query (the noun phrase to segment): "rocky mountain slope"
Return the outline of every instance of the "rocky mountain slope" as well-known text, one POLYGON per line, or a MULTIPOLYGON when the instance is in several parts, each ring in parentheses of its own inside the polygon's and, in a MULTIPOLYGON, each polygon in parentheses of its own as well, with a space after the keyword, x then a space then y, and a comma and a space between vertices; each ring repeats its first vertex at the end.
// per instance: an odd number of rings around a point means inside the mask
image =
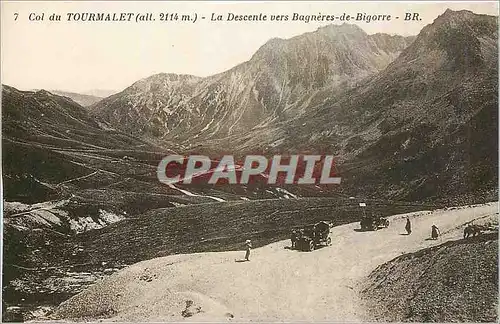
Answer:
POLYGON ((262 152, 268 155, 276 153, 336 154, 338 170, 343 179, 340 191, 377 197, 411 200, 454 198, 453 204, 466 203, 472 194, 495 196, 498 163, 497 159, 498 81, 497 21, 495 17, 475 14, 469 11, 447 11, 413 38, 382 35, 368 35, 353 25, 330 26, 288 40, 272 39, 256 52, 251 60, 219 75, 202 79, 190 76, 158 75, 138 82, 123 92, 100 102, 91 108, 99 118, 128 132, 160 140, 171 139, 187 151, 192 150, 214 155, 262 152))
MULTIPOLYGON (((21 91, 8 86, 2 86, 2 155, 3 213, 3 278, 4 300, 8 305, 20 303, 24 304, 47 299, 52 303, 60 301, 89 283, 88 276, 74 273, 74 264, 83 264, 82 272, 93 265, 80 258, 83 250, 80 239, 85 233, 101 229, 130 218, 138 217, 149 210, 232 200, 272 198, 292 199, 296 196, 282 188, 242 187, 221 186, 189 187, 181 184, 168 186, 159 182, 156 172, 159 161, 166 155, 173 152, 108 127, 91 117, 87 110, 69 98, 56 95, 46 91, 21 91), (73 281, 73 286, 68 286, 68 281, 73 281)), ((106 268, 99 262, 99 277, 106 268)))
POLYGON ((260 48, 249 61, 241 64, 228 71, 211 77, 201 78, 185 75, 159 74, 137 82, 127 89, 104 100, 91 107, 95 115, 117 128, 129 133, 159 140, 170 139, 180 143, 197 141, 234 135, 255 128, 291 120, 303 114, 313 104, 332 97, 353 85, 358 81, 383 69, 412 41, 413 37, 390 36, 384 34, 368 35, 356 25, 343 24, 323 27, 314 32, 301 35, 288 40, 272 39, 260 48))
MULTIPOLYGON (((498 48, 498 36, 497 21, 495 17, 475 14, 468 11, 453 12, 449 10, 423 29, 413 43, 395 60, 382 71, 340 97, 323 103, 289 127, 295 130, 286 134, 275 150, 311 150, 332 152, 338 155, 339 174, 344 178, 342 189, 350 191, 363 186, 366 193, 411 200, 418 200, 428 197, 449 197, 463 195, 473 192, 484 192, 497 187, 498 151, 498 48)), ((246 141, 242 146, 250 145, 246 141)), ((282 135, 287 132, 277 131, 282 135)), ((257 136, 255 142, 261 141, 257 136)))
POLYGON ((497 322, 498 300, 498 232, 469 239, 448 242, 444 244, 399 257, 387 263, 380 266, 371 273, 368 279, 367 286, 363 292, 364 299, 371 311, 371 320, 391 322, 497 322))
MULTIPOLYGON (((131 192, 149 195, 171 195, 170 201, 182 203, 215 201, 202 193, 206 191, 217 196, 217 189, 222 190, 218 194, 225 199, 240 199, 239 193, 244 194, 245 190, 237 190, 233 193, 227 188, 220 186, 215 189, 210 187, 189 189, 195 191, 187 193, 179 191, 180 187, 170 187, 162 184, 158 181, 156 172, 159 161, 167 154, 171 154, 179 148, 173 144, 166 149, 108 127, 92 118, 85 109, 68 98, 55 95, 47 91, 23 92, 8 86, 3 86, 2 98, 3 142, 3 170, 5 194, 4 199, 30 204, 61 198, 85 197, 81 200, 97 200, 97 196, 106 197, 101 203, 123 201, 124 195, 129 196, 131 192), (27 164, 18 162, 29 159, 27 164), (178 195, 185 197, 179 201, 178 195)), ((275 191, 271 194, 261 190, 261 194, 254 196, 261 198, 273 198, 284 197, 275 191)), ((138 206, 133 198, 126 204, 138 206)))
POLYGON ((46 91, 30 92, 23 92, 7 86, 2 86, 2 95, 3 182, 5 191, 4 200, 28 203, 40 202, 60 197, 66 197, 80 189, 95 189, 110 185, 127 177, 133 181, 145 176, 154 169, 154 161, 161 159, 162 149, 148 143, 113 130, 103 127, 90 116, 85 109, 70 99, 52 94, 46 91), (131 151, 137 155, 133 158, 125 158, 131 151), (20 163, 20 161, 29 161, 29 163, 20 163))

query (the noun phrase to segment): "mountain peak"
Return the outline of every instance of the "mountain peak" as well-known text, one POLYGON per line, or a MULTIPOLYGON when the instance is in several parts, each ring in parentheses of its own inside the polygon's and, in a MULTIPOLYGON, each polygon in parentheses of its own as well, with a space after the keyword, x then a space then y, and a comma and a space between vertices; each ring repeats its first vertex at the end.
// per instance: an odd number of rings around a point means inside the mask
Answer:
POLYGON ((439 16, 449 16, 466 15, 473 15, 475 14, 471 11, 467 10, 452 10, 448 8, 444 13, 439 16))
POLYGON ((52 96, 53 94, 50 92, 44 89, 39 89, 41 90, 36 91, 36 94, 48 96, 52 96))
POLYGON ((357 25, 355 24, 345 23, 345 22, 342 24, 332 24, 324 26, 318 28, 318 31, 322 31, 338 33, 339 32, 351 34, 361 33, 362 34, 366 34, 366 32, 361 28, 357 25))
POLYGON ((472 20, 476 18, 483 17, 488 17, 490 16, 486 15, 477 14, 471 11, 467 10, 460 10, 456 11, 449 9, 447 9, 444 13, 438 16, 434 21, 433 25, 448 24, 453 24, 458 23, 463 21, 472 20))
POLYGON ((254 55, 251 59, 272 56, 285 55, 284 53, 292 51, 297 48, 302 46, 306 43, 314 44, 318 41, 325 42, 331 42, 338 43, 347 40, 357 41, 365 39, 368 35, 363 29, 356 25, 347 23, 341 24, 331 24, 317 28, 317 30, 285 39, 276 37, 269 39, 254 55))
POLYGON ((142 79, 138 81, 133 84, 128 88, 134 88, 149 89, 152 87, 156 88, 157 86, 162 85, 182 83, 189 83, 197 81, 202 78, 195 76, 186 74, 164 73, 158 73, 142 79))
POLYGON ((153 75, 152 75, 141 80, 139 81, 152 81, 161 80, 170 81, 172 82, 179 81, 187 79, 196 79, 200 78, 192 75, 185 74, 165 73, 158 73, 153 75))
POLYGON ((469 56, 479 54, 485 44, 478 40, 485 37, 489 38, 493 36, 497 33, 497 17, 483 14, 476 14, 470 11, 466 10, 455 11, 448 9, 430 24, 424 27, 413 44, 412 48, 408 48, 408 51, 413 50, 414 52, 425 51, 425 47, 438 47, 447 51, 450 56, 465 57, 462 53, 469 53, 469 56))

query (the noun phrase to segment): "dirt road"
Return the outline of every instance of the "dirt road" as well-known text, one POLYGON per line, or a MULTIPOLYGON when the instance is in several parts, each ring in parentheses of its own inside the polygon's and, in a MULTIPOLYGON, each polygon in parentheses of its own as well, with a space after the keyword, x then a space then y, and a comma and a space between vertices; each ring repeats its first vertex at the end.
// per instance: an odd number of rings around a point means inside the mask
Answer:
POLYGON ((391 216, 389 228, 371 232, 360 232, 358 222, 333 228, 331 232, 332 245, 312 252, 300 252, 288 249, 291 241, 281 241, 252 251, 249 262, 235 262, 244 257, 244 251, 170 256, 146 261, 131 266, 115 274, 62 304, 56 313, 59 318, 77 318, 94 319, 107 317, 112 321, 178 321, 182 320, 203 321, 221 321, 227 319, 233 321, 362 321, 370 318, 359 306, 358 285, 376 266, 403 254, 441 243, 446 240, 462 238, 462 224, 498 212, 498 203, 492 203, 468 208, 419 212, 409 214, 413 231, 411 235, 404 235, 405 215, 391 216), (438 226, 443 235, 437 240, 428 240, 433 223, 438 226), (194 302, 188 309, 194 316, 185 318, 180 314, 186 307, 186 299, 194 302))

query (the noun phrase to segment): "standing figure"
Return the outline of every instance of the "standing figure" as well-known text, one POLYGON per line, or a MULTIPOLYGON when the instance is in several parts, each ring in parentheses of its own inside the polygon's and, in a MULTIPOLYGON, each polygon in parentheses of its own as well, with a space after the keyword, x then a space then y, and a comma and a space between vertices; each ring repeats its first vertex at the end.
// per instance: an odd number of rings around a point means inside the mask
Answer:
POLYGON ((431 238, 435 240, 437 239, 440 234, 441 234, 439 229, 436 225, 432 225, 431 232, 431 238))
POLYGON ((291 238, 290 236, 291 242, 291 249, 295 249, 296 247, 297 242, 298 238, 298 235, 296 230, 293 230, 291 234, 291 238))
POLYGON ((411 223, 409 219, 409 217, 407 217, 405 228, 405 229, 407 233, 407 235, 410 235, 412 231, 411 228, 411 223))
POLYGON ((248 261, 249 261, 250 251, 252 247, 251 240, 246 240, 245 245, 246 249, 245 260, 248 261))

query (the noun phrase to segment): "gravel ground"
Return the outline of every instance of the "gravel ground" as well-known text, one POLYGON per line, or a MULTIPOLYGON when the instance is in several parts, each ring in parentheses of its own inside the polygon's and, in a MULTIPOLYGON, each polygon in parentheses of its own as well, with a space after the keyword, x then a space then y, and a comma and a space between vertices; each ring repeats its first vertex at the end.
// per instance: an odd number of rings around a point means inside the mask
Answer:
POLYGON ((498 233, 491 233, 474 238, 448 242, 443 244, 399 257, 382 265, 372 272, 363 293, 364 300, 373 320, 407 322, 497 322, 498 292, 498 233))

